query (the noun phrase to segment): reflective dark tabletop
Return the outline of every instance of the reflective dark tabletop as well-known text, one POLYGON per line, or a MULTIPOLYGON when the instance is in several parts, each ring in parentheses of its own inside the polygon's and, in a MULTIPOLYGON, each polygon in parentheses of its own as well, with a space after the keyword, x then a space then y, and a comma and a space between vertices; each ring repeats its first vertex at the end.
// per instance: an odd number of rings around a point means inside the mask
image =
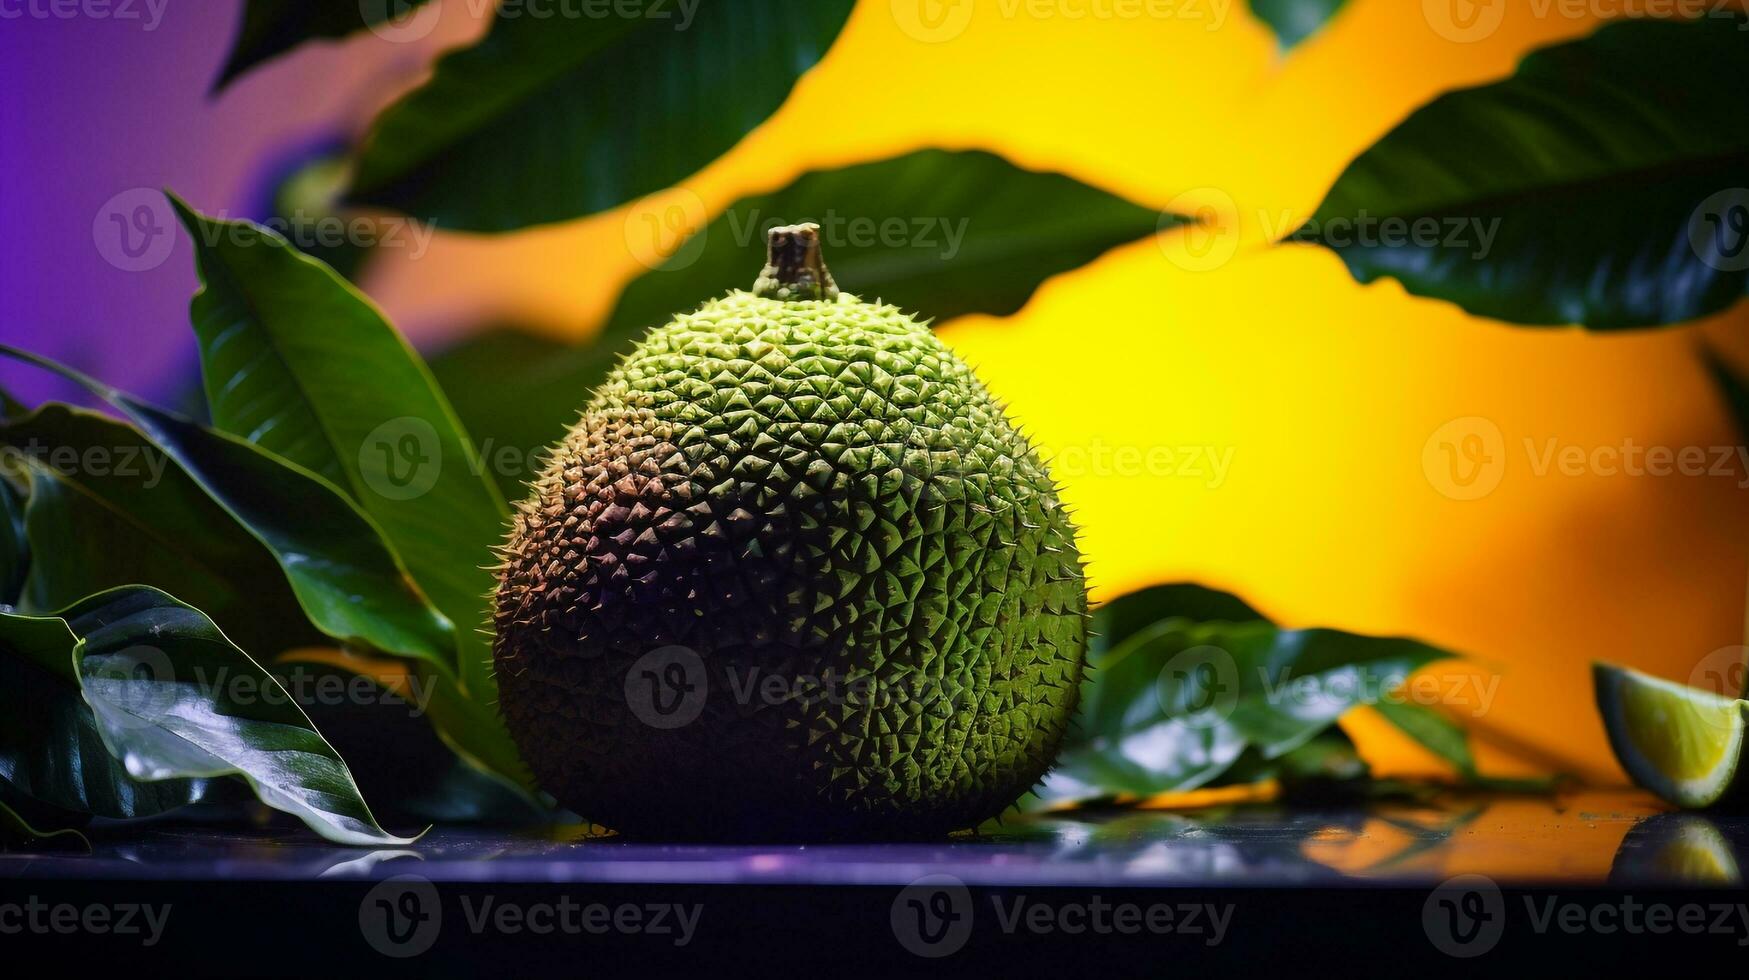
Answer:
POLYGON ((1749 857, 1749 817, 1676 813, 1634 790, 1588 790, 1544 796, 1454 796, 1427 801, 1308 807, 1241 806, 1192 812, 1124 811, 1093 814, 1011 817, 994 831, 940 842, 772 846, 633 843, 572 828, 520 833, 437 827, 406 848, 372 851, 331 845, 301 829, 276 824, 256 829, 182 822, 88 828, 91 850, 66 840, 56 848, 0 853, 0 878, 296 881, 381 878, 412 871, 432 881, 561 883, 574 882, 725 884, 901 885, 927 874, 951 874, 970 885, 1175 886, 1416 885, 1474 872, 1511 884, 1740 886, 1749 857))

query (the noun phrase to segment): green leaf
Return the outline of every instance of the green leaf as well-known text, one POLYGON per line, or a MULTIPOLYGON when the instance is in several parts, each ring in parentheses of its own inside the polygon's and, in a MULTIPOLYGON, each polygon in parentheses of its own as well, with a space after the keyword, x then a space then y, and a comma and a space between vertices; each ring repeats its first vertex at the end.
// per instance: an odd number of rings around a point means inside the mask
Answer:
POLYGON ((1374 702, 1398 687, 1414 670, 1452 654, 1413 640, 1369 637, 1325 629, 1286 630, 1259 618, 1242 619, 1251 608, 1232 596, 1181 584, 1145 590, 1118 611, 1126 617, 1139 617, 1138 609, 1152 608, 1161 618, 1129 633, 1115 647, 1091 655, 1073 733, 1039 795, 1048 800, 1084 799, 1115 794, 1147 795, 1193 789, 1220 779, 1247 752, 1265 761, 1281 758, 1321 736, 1348 708, 1374 702), (1229 618, 1200 622, 1184 614, 1195 609, 1229 618))
POLYGON ((262 656, 315 639, 273 556, 221 508, 163 452, 132 427, 81 409, 50 403, 27 417, 0 425, 0 445, 23 463, 32 488, 25 517, 29 546, 37 558, 30 570, 22 610, 46 614, 94 593, 129 584, 151 585, 195 603, 247 648, 262 656))
POLYGON ((0 778, 15 793, 60 812, 122 818, 154 815, 199 800, 206 791, 206 780, 181 778, 147 782, 133 777, 106 746, 90 706, 83 699, 73 654, 78 641, 63 619, 0 613, 0 758, 0 778))
POLYGON ((117 408, 274 555, 310 621, 328 636, 453 668, 456 646, 455 627, 428 604, 382 539, 380 531, 332 484, 245 441, 153 407, 68 367, 2 344, 0 355, 31 363, 64 376, 117 408))
POLYGON ((264 805, 294 815, 331 842, 360 845, 407 844, 413 839, 393 836, 376 824, 347 767, 278 682, 231 642, 199 611, 147 586, 99 593, 60 614, 78 641, 72 655, 82 690, 105 743, 134 779, 149 782, 241 776, 264 805))
POLYGON ((692 240, 683 243, 663 265, 629 284, 604 332, 610 346, 732 290, 750 290, 764 259, 767 228, 811 220, 820 223, 824 256, 840 288, 868 300, 879 299, 938 322, 973 313, 1003 316, 1017 312, 1045 279, 1084 265, 1112 248, 1188 220, 1141 207, 1061 174, 1026 171, 989 152, 929 150, 836 170, 809 172, 778 192, 741 199, 692 240))
POLYGON ((1198 788, 1220 776, 1246 749, 1246 740, 1218 711, 1171 711, 1161 697, 1161 677, 1173 660, 1193 645, 1182 621, 1172 621, 1132 638, 1103 657, 1093 659, 1082 692, 1075 723, 1053 769, 1037 793, 1042 800, 1056 802, 1122 794, 1141 796, 1198 788))
POLYGON ((613 351, 594 346, 595 356, 580 355, 576 347, 511 326, 487 326, 430 357, 430 369, 494 474, 508 485, 529 483, 537 476, 547 448, 557 444, 580 413, 589 391, 587 378, 604 376, 619 356, 613 351), (503 397, 506 390, 516 391, 516 398, 503 397))
POLYGON ((1453 654, 1410 639, 1368 637, 1327 629, 1284 630, 1263 624, 1226 625, 1213 623, 1191 631, 1199 642, 1230 656, 1238 670, 1237 698, 1227 719, 1268 757, 1275 757, 1302 744, 1335 722, 1347 710, 1360 704, 1372 704, 1401 685, 1416 669, 1453 654))
POLYGON ((374 123, 358 161, 353 197, 359 202, 396 208, 456 230, 502 231, 589 215, 675 183, 719 157, 780 107, 798 78, 821 58, 845 22, 854 0, 718 0, 694 7, 695 19, 683 24, 684 6, 672 5, 637 16, 535 18, 505 7, 479 45, 440 58, 431 80, 387 109, 374 123))
POLYGON ((1449 93, 1418 110, 1348 167, 1308 223, 1288 238, 1333 248, 1361 282, 1391 275, 1416 295, 1449 300, 1476 314, 1523 324, 1580 324, 1599 331, 1670 324, 1724 310, 1749 288, 1749 128, 1749 101, 1740 97, 1749 38, 1741 18, 1709 17, 1692 22, 1640 19, 1610 24, 1583 40, 1538 50, 1524 59, 1513 77, 1495 84, 1449 93))
POLYGON ((1196 622, 1222 621, 1235 623, 1268 622, 1267 618, 1236 596, 1190 583, 1172 583, 1151 586, 1119 596, 1095 608, 1092 614, 1092 654, 1098 655, 1119 645, 1140 630, 1163 620, 1181 618, 1196 622))
POLYGON ((371 673, 382 668, 405 669, 399 661, 376 661, 325 650, 326 656, 311 657, 302 653, 274 665, 273 670, 284 686, 296 692, 348 691, 348 697, 302 697, 299 702, 330 744, 346 759, 359 785, 377 813, 388 820, 523 826, 551 819, 550 815, 516 784, 469 761, 442 738, 436 722, 444 707, 436 678, 402 677, 389 684, 371 673))
POLYGON ((730 291, 750 288, 764 262, 765 228, 810 219, 822 222, 827 260, 840 287, 870 300, 878 298, 937 321, 972 313, 1007 315, 1022 307, 1043 280, 1085 264, 1106 251, 1185 219, 1155 213, 1061 175, 1024 171, 989 153, 925 150, 888 160, 806 175, 782 190, 741 200, 674 252, 665 264, 630 284, 601 334, 584 347, 565 348, 505 330, 434 358, 434 368, 473 433, 496 439, 482 450, 489 459, 508 447, 510 460, 533 460, 576 420, 590 391, 606 377, 622 352, 645 332, 730 291), (881 222, 907 215, 902 238, 883 238, 881 222), (515 399, 495 397, 503 389, 519 393, 515 399))
POLYGON ((29 542, 25 522, 27 502, 23 494, 5 475, 4 466, 0 466, 0 606, 15 606, 20 601, 30 566, 29 542))
POLYGON ((17 807, 22 803, 24 809, 42 809, 30 806, 0 779, 0 845, 13 841, 27 842, 33 851, 52 847, 61 842, 80 844, 87 854, 91 851, 90 841, 78 829, 46 823, 34 813, 28 816, 17 807))
POLYGON ((459 629, 462 684, 469 694, 490 704, 496 698, 481 630, 488 626, 486 595, 492 590, 491 549, 503 540, 509 523, 509 508, 423 361, 367 299, 326 265, 299 252, 278 235, 248 222, 217 221, 199 214, 172 198, 193 239, 203 287, 194 297, 192 311, 213 425, 309 470, 339 486, 373 519, 426 596, 459 629))
POLYGON ((1283 50, 1291 49, 1323 27, 1328 20, 1341 10, 1347 0, 1249 0, 1253 14, 1271 27, 1276 34, 1283 50))
POLYGON ((223 89, 242 74, 312 39, 338 39, 372 26, 385 23, 426 2, 422 0, 247 0, 238 34, 226 64, 213 87, 215 92, 223 89))
POLYGON ((1476 771, 1466 732, 1454 722, 1430 707, 1413 703, 1384 700, 1376 703, 1372 706, 1379 714, 1418 743, 1455 767, 1461 776, 1474 776, 1476 771))

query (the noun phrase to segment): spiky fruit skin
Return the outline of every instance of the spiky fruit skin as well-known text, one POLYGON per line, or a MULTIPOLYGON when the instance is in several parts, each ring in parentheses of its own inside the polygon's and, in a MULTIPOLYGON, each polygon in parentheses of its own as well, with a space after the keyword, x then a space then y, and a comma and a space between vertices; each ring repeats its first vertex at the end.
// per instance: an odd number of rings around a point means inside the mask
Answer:
POLYGON ((504 717, 540 784, 573 811, 630 836, 717 840, 891 838, 935 835, 976 825, 1003 810, 1044 775, 1075 709, 1086 644, 1086 593, 1072 527, 1043 464, 968 368, 924 326, 896 309, 855 300, 782 301, 735 293, 652 332, 597 392, 555 454, 514 524, 497 593, 494 654, 504 717), (706 683, 658 693, 650 663, 693 655, 706 683), (696 718, 675 728, 649 724, 655 703, 695 697, 696 718))

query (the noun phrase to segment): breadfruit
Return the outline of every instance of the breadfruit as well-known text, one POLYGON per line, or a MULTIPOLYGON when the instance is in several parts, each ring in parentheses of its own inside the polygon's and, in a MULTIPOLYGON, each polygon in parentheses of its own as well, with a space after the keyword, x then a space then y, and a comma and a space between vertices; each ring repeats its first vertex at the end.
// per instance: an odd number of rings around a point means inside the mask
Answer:
POLYGON ((815 225, 773 229, 768 264, 751 292, 737 291, 650 332, 594 394, 520 508, 504 551, 495 608, 494 661, 506 723, 541 786, 574 812, 633 837, 726 840, 813 840, 933 836, 976 825, 1005 809, 1047 772, 1077 703, 1086 643, 1086 594, 1073 527, 1044 464, 971 370, 923 324, 896 308, 840 293, 821 259, 815 225))

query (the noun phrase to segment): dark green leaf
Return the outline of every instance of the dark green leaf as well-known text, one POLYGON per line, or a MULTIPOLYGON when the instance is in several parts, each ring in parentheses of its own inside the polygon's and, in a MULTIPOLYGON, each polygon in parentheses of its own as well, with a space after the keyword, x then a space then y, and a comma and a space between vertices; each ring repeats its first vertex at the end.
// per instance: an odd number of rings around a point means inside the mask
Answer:
MULTIPOLYGON (((240 28, 228 60, 213 89, 218 91, 255 66, 274 58, 309 40, 341 38, 371 26, 385 23, 426 2, 422 0, 246 0, 240 28)), ((436 16, 433 9, 427 16, 436 16)))
MULTIPOLYGON (((1120 645, 1092 658, 1071 738, 1039 795, 1049 801, 1123 793, 1142 795, 1192 789, 1222 777, 1248 748, 1266 761, 1285 756, 1325 732, 1348 708, 1373 702, 1397 688, 1414 670, 1452 654, 1411 640, 1367 637, 1325 629, 1283 630, 1263 620, 1197 622, 1168 612, 1166 618, 1133 632, 1120 645)), ((1243 614, 1233 598, 1189 587, 1179 594, 1227 614, 1243 614)))
POLYGON ((24 496, 8 477, 5 465, 0 465, 0 606, 15 606, 20 602, 30 565, 29 543, 25 522, 27 502, 24 496))
POLYGON ((764 261, 767 228, 809 220, 820 223, 824 256, 839 287, 864 299, 885 301, 937 322, 972 313, 1002 316, 1019 311, 1044 279, 1082 266, 1115 246, 1151 235, 1162 225, 1188 220, 1146 209, 1060 174, 1021 170, 998 156, 979 151, 923 150, 883 161, 808 173, 781 191, 739 200, 695 238, 681 245, 664 265, 631 283, 605 329, 610 347, 734 289, 750 289, 764 261))
POLYGON ((1180 618, 1196 622, 1268 622, 1267 618, 1236 596, 1190 583, 1173 583, 1151 586, 1119 596, 1097 607, 1092 615, 1090 651, 1095 657, 1117 646, 1142 629, 1164 620, 1180 618))
POLYGON ((330 841, 362 845, 411 843, 378 827, 346 766, 289 695, 268 673, 234 645, 200 612, 152 588, 130 587, 95 595, 60 614, 78 641, 73 658, 84 696, 105 743, 134 779, 150 782, 240 775, 264 804, 297 817, 330 841))
POLYGON ((17 793, 0 779, 0 845, 16 841, 24 842, 34 851, 55 848, 59 843, 78 844, 87 853, 91 852, 90 841, 76 828, 89 820, 89 815, 72 815, 72 826, 63 826, 59 823, 45 821, 40 814, 51 809, 38 805, 17 793))
POLYGON ((491 549, 504 538, 510 509, 423 362, 368 299, 328 267, 296 250, 275 234, 250 223, 211 220, 174 201, 193 238, 204 288, 193 298, 192 311, 213 425, 320 475, 344 490, 376 523, 425 595, 459 629, 462 685, 471 696, 490 704, 496 696, 481 631, 487 624, 486 596, 492 588, 491 549))
POLYGON ((1273 28, 1284 51, 1292 48, 1317 31, 1344 6, 1347 0, 1249 0, 1253 14, 1273 28))
POLYGON ((42 614, 63 608, 86 596, 125 584, 145 584, 180 596, 206 610, 222 628, 260 656, 315 639, 273 556, 208 496, 181 468, 135 429, 93 412, 52 403, 23 418, 0 424, 0 445, 23 461, 32 487, 25 526, 36 558, 28 580, 23 610, 42 614))
POLYGON ((1193 789, 1218 777, 1238 759, 1247 742, 1219 710, 1184 711, 1163 699, 1161 677, 1194 645, 1187 621, 1173 618, 1138 633, 1104 655, 1091 658, 1074 726, 1053 769, 1038 792, 1040 799, 1051 802, 1124 794, 1139 796, 1193 789))
POLYGON ((1507 81, 1448 94, 1421 108, 1350 165, 1309 222, 1289 238, 1330 246, 1362 282, 1392 276, 1415 294, 1448 300, 1475 314, 1526 324, 1580 324, 1602 330, 1670 324, 1718 312, 1744 295, 1749 279, 1749 100, 1742 99, 1743 65, 1749 61, 1749 33, 1737 17, 1709 17, 1693 22, 1642 19, 1610 24, 1589 38, 1532 52, 1507 81))
POLYGON ((577 375, 605 376, 618 354, 600 347, 593 359, 578 354, 575 347, 516 328, 494 326, 480 330, 430 358, 430 368, 493 473, 508 486, 529 483, 537 474, 547 448, 556 444, 578 417, 589 394, 588 382, 577 375), (504 397, 504 391, 515 391, 515 398, 504 397))
POLYGON ((501 231, 592 214, 680 181, 724 153, 780 107, 798 78, 824 55, 850 12, 854 0, 718 0, 696 7, 693 22, 684 23, 683 6, 664 6, 667 15, 537 18, 518 7, 501 9, 489 33, 477 46, 442 57, 430 81, 389 108, 376 121, 360 155, 353 191, 356 201, 403 210, 454 230, 501 231))
POLYGON ((466 761, 442 740, 433 723, 437 709, 435 681, 415 676, 403 690, 393 691, 369 677, 333 663, 300 661, 276 664, 274 674, 291 691, 347 690, 349 697, 300 697, 300 704, 327 740, 348 763, 364 795, 383 819, 411 822, 473 823, 501 826, 528 825, 551 817, 515 784, 466 761))
POLYGON ((1387 699, 1372 705, 1381 716, 1439 757, 1453 765, 1461 775, 1475 776, 1475 765, 1465 730, 1432 708, 1418 704, 1387 699))
POLYGON ((180 778, 146 782, 132 777, 105 745, 91 708, 83 699, 74 660, 77 639, 61 618, 0 614, 0 778, 15 792, 41 806, 66 813, 123 818, 157 814, 200 799, 207 787, 204 779, 180 778))
POLYGON ((79 384, 123 413, 234 518, 274 554, 311 622, 329 636, 389 652, 423 659, 453 670, 456 646, 455 627, 430 606, 383 541, 380 531, 333 485, 242 440, 153 407, 96 380, 36 355, 0 344, 0 354, 49 369, 79 384))

